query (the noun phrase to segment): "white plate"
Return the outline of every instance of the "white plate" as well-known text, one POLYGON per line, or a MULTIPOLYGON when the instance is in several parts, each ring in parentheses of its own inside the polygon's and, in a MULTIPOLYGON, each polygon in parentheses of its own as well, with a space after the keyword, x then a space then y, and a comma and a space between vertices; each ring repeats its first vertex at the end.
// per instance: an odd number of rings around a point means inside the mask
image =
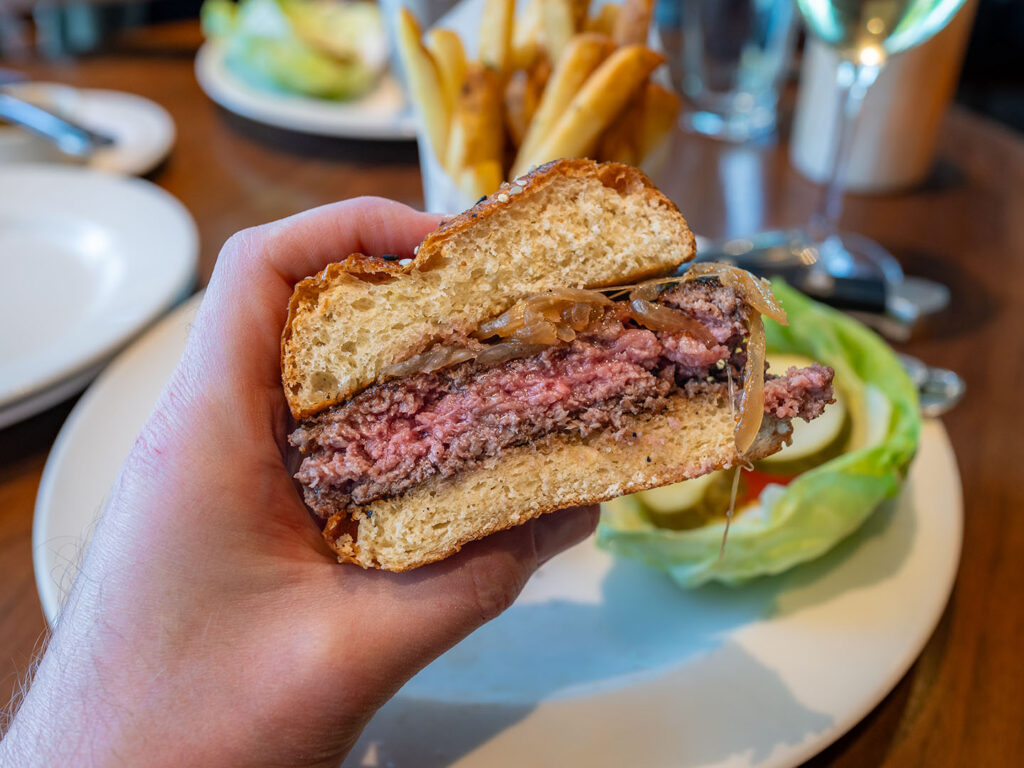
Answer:
POLYGON ((101 363, 184 294, 194 279, 198 242, 195 224, 184 207, 168 193, 148 182, 75 167, 21 164, 0 167, 0 327, 0 409, 7 409, 101 363))
MULTIPOLYGON (((84 162, 89 168, 127 175, 144 175, 153 169, 167 156, 175 141, 176 134, 175 125, 169 113, 159 104, 136 94, 112 90, 74 88, 56 83, 32 82, 5 86, 13 94, 54 110, 71 120, 114 139, 114 144, 96 151, 84 162)), ((36 144, 45 144, 44 140, 29 136, 12 136, 9 142, 22 139, 21 151, 29 160, 39 155, 49 147, 37 148, 36 144)), ((47 158, 77 162, 72 158, 62 158, 59 152, 53 150, 45 154, 47 158)), ((18 159, 13 143, 5 154, 7 159, 18 159)))
MULTIPOLYGON (((352 766, 629 766, 633 768, 675 766, 794 766, 822 749, 862 718, 904 675, 934 628, 950 593, 959 557, 961 534, 961 490, 954 456, 941 423, 929 421, 901 500, 884 507, 858 532, 820 560, 737 589, 715 586, 682 593, 660 574, 633 562, 615 560, 588 541, 544 566, 511 609, 420 673, 372 720, 347 762, 352 766)), ((36 508, 33 536, 37 583, 46 615, 52 622, 95 518, 121 462, 181 351, 196 304, 195 300, 166 319, 113 363, 72 411, 46 464, 36 508)))
POLYGON ((105 359, 95 365, 91 366, 76 374, 34 394, 11 403, 0 410, 0 430, 35 415, 85 389, 96 376, 106 363, 105 359))
POLYGON ((253 120, 278 127, 310 134, 372 140, 410 140, 416 137, 416 122, 412 111, 407 109, 401 86, 389 73, 385 73, 374 90, 364 97, 353 101, 333 101, 260 89, 241 80, 226 66, 224 46, 208 40, 199 48, 195 63, 196 76, 200 86, 211 99, 230 111, 253 120))

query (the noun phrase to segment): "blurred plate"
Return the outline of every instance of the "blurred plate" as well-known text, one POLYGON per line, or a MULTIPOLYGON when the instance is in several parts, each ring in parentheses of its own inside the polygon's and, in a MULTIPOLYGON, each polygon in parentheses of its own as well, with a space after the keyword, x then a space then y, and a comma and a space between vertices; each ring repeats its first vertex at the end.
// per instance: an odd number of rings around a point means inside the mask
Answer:
POLYGON ((20 164, 0 167, 0 326, 6 330, 0 336, 0 421, 7 423, 47 407, 58 394, 72 394, 65 385, 76 379, 78 386, 121 346, 184 295, 194 279, 197 256, 197 232, 191 216, 175 198, 149 182, 75 167, 20 164))
MULTIPOLYGON (((143 175, 151 171, 167 156, 174 144, 176 136, 175 124, 169 113, 159 104, 136 94, 112 90, 76 88, 56 83, 32 82, 7 85, 5 91, 56 112, 85 127, 114 138, 114 145, 99 149, 83 162, 92 169, 127 175, 143 175)), ((11 136, 6 143, 11 145, 4 154, 4 159, 11 160, 40 158, 80 162, 73 158, 64 158, 41 139, 26 135, 22 141, 33 144, 24 148, 27 158, 18 158, 14 142, 17 137, 11 136)))
MULTIPOLYGON (((601 766, 776 767, 797 765, 839 737, 869 712, 904 675, 933 631, 950 593, 959 559, 962 522, 961 490, 954 454, 940 422, 928 421, 901 499, 883 507, 856 533, 822 559, 736 589, 715 585, 688 593, 676 589, 660 574, 634 562, 616 561, 588 541, 542 567, 511 609, 422 671, 370 723, 346 764, 353 766, 601 766)), ((36 579, 44 611, 52 624, 117 470, 182 351, 198 300, 192 299, 134 344, 102 374, 70 414, 47 461, 37 501, 33 533, 36 579)))
POLYGON ((0 410, 0 430, 43 411, 50 407, 67 399, 86 388, 89 383, 102 369, 107 360, 105 359, 100 362, 51 386, 26 397, 15 401, 0 410))
POLYGON ((385 140, 410 140, 416 137, 416 123, 412 110, 406 109, 405 99, 400 85, 389 73, 385 73, 374 90, 361 99, 350 101, 334 101, 256 88, 237 77, 226 64, 224 47, 214 41, 206 41, 196 55, 195 70, 200 87, 212 100, 230 111, 252 120, 277 127, 311 134, 358 139, 385 140))

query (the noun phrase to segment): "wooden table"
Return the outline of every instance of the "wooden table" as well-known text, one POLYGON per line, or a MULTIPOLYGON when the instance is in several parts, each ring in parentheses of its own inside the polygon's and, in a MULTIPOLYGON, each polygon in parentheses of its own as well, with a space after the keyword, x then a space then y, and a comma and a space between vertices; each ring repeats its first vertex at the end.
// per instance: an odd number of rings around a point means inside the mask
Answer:
MULTIPOLYGON (((910 272, 939 279, 953 287, 953 309, 938 319, 931 334, 901 347, 931 363, 959 370, 968 382, 968 397, 945 421, 957 451, 966 502, 964 553, 953 598, 923 654, 891 694, 847 735, 808 764, 815 766, 976 766, 1016 764, 1024 753, 1024 487, 1019 464, 1024 457, 1022 400, 1024 375, 1024 142, 1004 128, 955 108, 944 122, 939 161, 931 181, 912 194, 848 199, 844 224, 889 246, 910 272)), ((191 71, 199 36, 195 24, 183 23, 143 31, 116 53, 60 64, 34 63, 20 67, 34 78, 137 92, 166 106, 180 131, 173 155, 150 177, 190 208, 201 230, 200 284, 207 282, 221 244, 234 231, 323 203, 361 194, 388 196, 417 206, 423 202, 414 145, 354 142, 295 135, 252 123, 220 110, 201 93, 191 71)), ((803 224, 813 205, 817 189, 790 170, 783 145, 737 149, 694 137, 681 137, 665 186, 697 232, 712 236, 741 235, 760 228, 803 224)), ((29 668, 45 627, 33 580, 30 532, 36 491, 49 447, 73 404, 69 402, 0 433, 0 701, 8 701, 29 668)))

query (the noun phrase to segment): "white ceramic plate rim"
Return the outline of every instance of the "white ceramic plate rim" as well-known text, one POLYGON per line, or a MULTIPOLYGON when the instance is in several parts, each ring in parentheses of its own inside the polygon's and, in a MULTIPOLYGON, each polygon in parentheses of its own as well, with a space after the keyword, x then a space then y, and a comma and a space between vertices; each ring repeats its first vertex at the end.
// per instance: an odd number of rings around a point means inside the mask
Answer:
POLYGON ((176 126, 169 112, 155 101, 131 92, 110 89, 80 88, 49 81, 28 81, 7 86, 15 96, 21 88, 50 95, 57 104, 65 109, 68 118, 115 139, 114 145, 97 150, 85 161, 85 165, 96 170, 128 175, 146 175, 167 157, 176 140, 176 126), (65 93, 69 94, 68 105, 60 104, 60 96, 65 93))
POLYGON ((15 164, 2 169, 4 183, 0 188, 0 207, 12 216, 73 209, 76 219, 100 226, 122 239, 118 246, 122 256, 128 250, 132 259, 130 279, 145 273, 146 289, 140 300, 131 283, 123 284, 110 303, 115 319, 102 312, 92 312, 87 326, 78 328, 78 342, 73 349, 55 340, 56 351, 43 361, 43 368, 18 370, 0 392, 0 409, 12 405, 98 364, 169 308, 188 288, 194 280, 198 257, 198 230, 188 210, 174 197, 151 182, 88 169, 42 164, 15 164), (148 223, 144 231, 121 224, 111 210, 114 196, 125 211, 134 206, 145 209, 148 223))
MULTIPOLYGON (((935 628, 951 591, 959 559, 962 531, 962 500, 956 461, 942 423, 928 420, 924 428, 920 450, 907 486, 911 504, 919 497, 933 504, 926 509, 903 513, 913 516, 906 563, 898 563, 898 571, 869 582, 867 588, 851 589, 820 602, 736 627, 727 637, 769 661, 780 644, 788 650, 802 642, 816 649, 823 638, 852 635, 848 640, 859 643, 862 639, 877 643, 879 635, 896 644, 891 655, 856 673, 866 678, 861 693, 850 702, 841 694, 840 711, 829 724, 795 743, 784 743, 762 759, 748 761, 742 756, 714 764, 775 768, 797 765, 840 737, 877 705, 908 670, 935 628), (912 586, 917 589, 913 619, 903 619, 904 606, 880 605, 899 617, 879 624, 863 639, 857 623, 847 626, 815 625, 814 619, 824 612, 847 608, 850 600, 876 599, 870 588, 883 589, 881 598, 912 586), (928 565, 927 580, 920 582, 922 566, 928 565)), ((49 542, 69 538, 81 540, 88 532, 53 529, 57 490, 85 468, 68 465, 72 449, 89 438, 87 421, 97 423, 107 418, 124 377, 146 378, 146 371, 138 369, 141 359, 159 359, 161 367, 169 367, 180 351, 187 328, 198 302, 197 297, 160 323, 109 367, 75 408, 58 437, 43 474, 33 527, 36 580, 44 610, 51 622, 57 613, 61 594, 54 577, 62 566, 49 542)), ((459 760, 457 765, 506 765, 505 759, 494 760, 494 751, 508 755, 509 766, 524 758, 509 751, 509 739, 521 747, 530 734, 529 727, 556 728, 572 721, 574 711, 588 706, 620 712, 615 697, 634 691, 645 692, 647 686, 679 672, 678 669, 581 694, 571 690, 539 702, 526 720, 498 733, 459 760)), ((399 711, 415 699, 417 690, 408 685, 379 715, 387 719, 389 711, 399 711)), ((365 764, 371 746, 361 741, 350 757, 352 764, 365 764)), ((574 568, 572 551, 544 567, 564 570, 574 568)), ((816 651, 820 657, 812 663, 842 666, 845 658, 828 658, 829 651, 816 651)), ((795 692, 808 682, 788 679, 787 672, 773 669, 795 692)), ((632 765, 646 765, 636 743, 631 745, 632 765)), ((852 557, 859 557, 871 543, 856 543, 852 557)), ((695 669, 706 663, 700 655, 687 662, 695 669)), ((363 738, 373 737, 373 721, 363 738)), ((68 486, 62 493, 75 493, 78 489, 68 486)), ((583 545, 574 552, 587 556, 583 545)), ((811 581, 809 589, 814 590, 820 582, 811 581)))
POLYGON ((108 360, 104 359, 80 372, 49 387, 24 398, 11 403, 0 410, 0 430, 35 415, 85 389, 92 379, 100 372, 108 360))
POLYGON ((366 109, 367 100, 380 95, 381 88, 393 91, 396 99, 401 97, 401 87, 389 72, 385 72, 375 90, 362 99, 346 102, 334 102, 297 95, 270 92, 253 87, 237 78, 225 64, 225 46, 214 41, 207 41, 200 47, 195 60, 195 74, 200 87, 213 101, 232 112, 252 120, 277 127, 316 135, 369 140, 411 140, 416 138, 416 122, 413 114, 400 103, 393 111, 366 109))
MULTIPOLYGON (((177 139, 177 131, 173 118, 163 106, 152 100, 134 93, 108 89, 77 89, 88 107, 95 110, 101 110, 106 106, 130 110, 139 126, 145 126, 146 142, 144 146, 133 142, 129 147, 116 145, 99 151, 89 162, 91 168, 129 175, 146 175, 159 165, 169 154, 177 139)), ((112 126, 110 131, 116 138, 117 128, 112 126)))

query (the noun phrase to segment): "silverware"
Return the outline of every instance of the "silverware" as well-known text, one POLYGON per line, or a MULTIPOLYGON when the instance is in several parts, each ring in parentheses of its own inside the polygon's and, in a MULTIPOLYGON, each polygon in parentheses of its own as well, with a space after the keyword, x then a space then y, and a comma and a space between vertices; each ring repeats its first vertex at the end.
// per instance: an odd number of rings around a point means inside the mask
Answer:
POLYGON ((56 145, 58 149, 66 154, 77 157, 87 157, 100 148, 113 144, 115 139, 104 134, 93 131, 66 118, 28 101, 16 97, 0 89, 0 118, 23 128, 56 145))
POLYGON ((905 370, 919 391, 920 409, 923 415, 931 417, 938 417, 948 412, 960 402, 966 391, 966 385, 962 378, 952 370, 929 366, 918 358, 904 354, 897 354, 899 359, 905 370))

